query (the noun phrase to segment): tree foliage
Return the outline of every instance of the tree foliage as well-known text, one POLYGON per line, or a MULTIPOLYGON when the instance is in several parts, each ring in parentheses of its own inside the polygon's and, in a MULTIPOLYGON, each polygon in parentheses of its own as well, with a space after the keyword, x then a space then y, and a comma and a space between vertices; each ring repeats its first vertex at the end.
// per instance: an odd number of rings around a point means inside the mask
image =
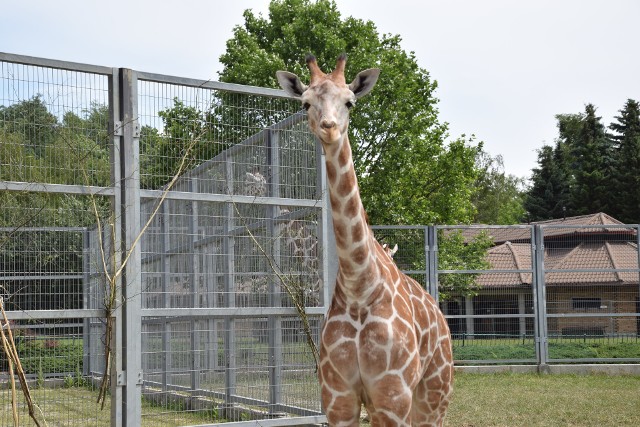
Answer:
POLYGON ((574 165, 573 172, 572 204, 573 210, 576 215, 610 211, 609 200, 609 193, 611 189, 612 155, 612 143, 606 136, 604 126, 595 114, 595 108, 591 103, 586 106, 578 139, 570 148, 571 157, 574 165))
POLYGON ((40 95, 37 95, 28 100, 8 106, 0 106, 0 117, 2 120, 2 126, 5 132, 21 135, 29 143, 29 147, 35 155, 42 155, 45 147, 52 142, 55 137, 58 121, 56 117, 48 111, 40 95))
MULTIPOLYGON (((78 185, 108 186, 111 181, 111 167, 107 145, 107 108, 95 104, 80 116, 69 111, 60 120, 50 112, 40 95, 9 106, 0 106, 0 180, 4 181, 78 185)), ((54 272, 80 273, 83 269, 83 233, 76 230, 60 231, 60 227, 75 227, 92 226, 95 222, 94 206, 89 197, 82 195, 32 192, 0 191, 1 212, 0 219, 0 271, 39 274, 54 272)), ((12 297, 7 303, 8 309, 46 309, 79 308, 81 303, 81 283, 73 280, 45 280, 34 282, 27 287, 20 280, 4 282, 5 290, 12 297), (52 295, 42 302, 38 295, 52 295)), ((97 213, 106 218, 110 203, 107 198, 96 197, 97 213)))
MULTIPOLYGON (((451 229, 445 229, 439 231, 438 242, 439 247, 438 256, 438 270, 486 270, 492 268, 486 256, 488 249, 494 245, 493 239, 484 231, 471 238, 465 236, 461 230, 451 229)), ((475 296, 480 289, 475 280, 477 273, 441 273, 438 278, 440 295, 441 299, 446 300, 460 295, 475 296)))
POLYGON ((636 100, 628 99, 619 115, 615 117, 616 121, 608 127, 614 132, 610 136, 613 142, 613 159, 615 167, 612 173, 612 189, 610 196, 613 202, 611 209, 611 214, 622 222, 629 223, 640 223, 640 105, 636 100))
POLYGON ((268 17, 256 15, 250 10, 244 11, 244 24, 235 28, 233 37, 227 42, 227 49, 220 59, 225 69, 219 74, 222 81, 278 88, 275 76, 276 70, 287 70, 302 76, 308 76, 304 58, 310 52, 316 56, 319 65, 326 70, 333 69, 337 57, 345 51, 348 55, 346 77, 349 82, 362 69, 377 67, 381 69, 381 76, 374 91, 359 102, 352 112, 350 128, 352 149, 362 197, 372 223, 458 223, 472 221, 474 211, 471 196, 477 175, 474 161, 479 148, 462 138, 446 145, 447 125, 439 121, 435 93, 437 85, 426 70, 418 66, 414 54, 405 52, 400 46, 401 38, 396 35, 380 35, 372 22, 349 17, 343 19, 334 1, 274 0, 270 5, 268 17))
POLYGON ((526 212, 523 203, 525 180, 505 173, 502 156, 491 157, 488 153, 483 151, 478 154, 476 161, 476 166, 480 172, 476 183, 476 187, 473 197, 473 202, 476 208, 474 222, 486 224, 515 224, 524 221, 526 212))
POLYGON ((141 156, 141 188, 158 189, 167 183, 177 173, 181 160, 185 154, 186 163, 183 170, 190 170, 202 162, 214 157, 230 145, 230 143, 221 143, 216 136, 222 132, 221 118, 216 115, 220 112, 213 107, 204 111, 194 106, 188 106, 177 98, 173 100, 173 107, 157 113, 163 122, 162 131, 150 126, 144 126, 141 130, 140 146, 141 156))
MULTIPOLYGON (((110 182, 111 167, 107 147, 107 110, 105 106, 94 105, 81 116, 68 112, 61 121, 49 111, 39 95, 29 99, 7 107, 0 105, 0 166, 0 180, 24 182, 39 182, 55 184, 108 186, 110 182)), ((5 213, 0 216, 0 227, 8 227, 14 224, 20 224, 29 218, 28 211, 67 211, 65 215, 41 215, 39 226, 80 226, 92 224, 95 220, 90 201, 87 197, 57 194, 26 194, 11 192, 1 192, 0 201, 5 213)), ((101 201, 102 207, 108 202, 101 201)))
POLYGON ((533 220, 543 220, 555 218, 561 218, 566 215, 567 209, 570 204, 567 181, 567 174, 563 163, 561 159, 561 151, 545 144, 538 152, 538 168, 533 168, 532 184, 526 196, 524 206, 527 212, 528 219, 533 220))
POLYGON ((629 99, 614 122, 608 127, 613 133, 607 133, 604 125, 596 114, 596 107, 588 103, 583 113, 557 115, 558 135, 555 146, 544 146, 538 153, 538 167, 533 169, 532 184, 525 198, 525 207, 531 220, 541 220, 601 212, 605 212, 624 222, 633 223, 640 221, 640 195, 638 173, 640 162, 640 116, 637 102, 629 99))

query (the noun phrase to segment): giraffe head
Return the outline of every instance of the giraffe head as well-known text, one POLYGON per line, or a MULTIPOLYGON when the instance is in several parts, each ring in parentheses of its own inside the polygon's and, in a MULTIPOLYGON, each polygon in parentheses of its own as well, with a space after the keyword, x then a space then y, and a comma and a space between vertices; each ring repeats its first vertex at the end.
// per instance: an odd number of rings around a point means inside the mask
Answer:
POLYGON ((392 249, 389 244, 385 243, 381 245, 384 251, 389 257, 393 259, 394 256, 398 249, 398 245, 396 244, 392 249))
POLYGON ((329 74, 323 73, 318 66, 315 57, 311 55, 307 56, 306 60, 310 73, 310 82, 308 86, 302 83, 298 76, 292 73, 284 71, 278 71, 276 75, 281 87, 289 94, 301 100, 303 107, 307 110, 309 123, 312 132, 326 145, 338 142, 347 134, 349 119, 349 110, 354 106, 357 99, 369 93, 375 84, 379 75, 380 69, 368 69, 360 72, 350 84, 346 83, 344 73, 347 55, 343 54, 337 60, 336 68, 329 74))

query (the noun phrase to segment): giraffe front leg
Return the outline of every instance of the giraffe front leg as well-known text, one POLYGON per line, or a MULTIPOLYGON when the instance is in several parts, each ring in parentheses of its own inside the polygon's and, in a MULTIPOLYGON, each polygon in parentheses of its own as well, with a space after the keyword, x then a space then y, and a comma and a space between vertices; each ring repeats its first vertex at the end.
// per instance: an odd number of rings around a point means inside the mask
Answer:
POLYGON ((325 384, 322 387, 322 401, 329 426, 336 427, 358 427, 361 407, 361 403, 356 393, 351 390, 339 391, 325 384))
MULTIPOLYGON (((358 427, 361 407, 360 392, 352 385, 358 382, 354 379, 355 367, 351 367, 346 363, 341 363, 337 365, 341 368, 339 371, 329 359, 325 357, 324 361, 320 364, 319 376, 321 387, 321 392, 322 406, 326 414, 328 422, 330 426, 349 426, 358 427), (344 379, 351 377, 351 381, 344 379)), ((324 355, 325 346, 321 350, 321 360, 324 355)))
POLYGON ((381 380, 373 383, 368 389, 368 393, 369 399, 365 405, 369 414, 372 427, 383 426, 411 426, 412 392, 399 376, 389 374, 384 376, 381 380))

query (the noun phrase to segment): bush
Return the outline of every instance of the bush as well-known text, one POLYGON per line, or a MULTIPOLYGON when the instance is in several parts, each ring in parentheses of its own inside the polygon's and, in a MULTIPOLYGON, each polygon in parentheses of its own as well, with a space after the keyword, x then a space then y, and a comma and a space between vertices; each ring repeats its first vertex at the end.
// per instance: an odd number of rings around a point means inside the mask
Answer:
POLYGON ((22 340, 16 344, 22 366, 26 374, 44 375, 60 373, 71 373, 82 367, 83 357, 83 345, 82 340, 76 339, 38 339, 33 338, 26 340, 22 340))
POLYGON ((454 360, 494 360, 517 359, 535 359, 535 349, 532 345, 524 346, 515 344, 511 345, 493 345, 487 346, 475 345, 457 346, 453 348, 454 360))
MULTIPOLYGON (((604 339, 592 339, 585 342, 549 342, 549 359, 574 359, 597 358, 640 358, 640 341, 632 342, 608 342, 604 339)), ((455 360, 467 361, 482 360, 531 359, 536 359, 534 343, 520 344, 514 342, 501 344, 494 340, 487 342, 480 340, 467 340, 464 346, 454 342, 453 352, 455 360)))

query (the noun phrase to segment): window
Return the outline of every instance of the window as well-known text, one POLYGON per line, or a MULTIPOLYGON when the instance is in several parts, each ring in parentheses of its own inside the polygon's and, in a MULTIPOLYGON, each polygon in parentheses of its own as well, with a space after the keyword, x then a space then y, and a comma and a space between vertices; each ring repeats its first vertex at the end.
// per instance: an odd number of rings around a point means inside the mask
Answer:
POLYGON ((574 310, 587 309, 600 309, 602 305, 601 298, 572 298, 572 307, 574 310))

